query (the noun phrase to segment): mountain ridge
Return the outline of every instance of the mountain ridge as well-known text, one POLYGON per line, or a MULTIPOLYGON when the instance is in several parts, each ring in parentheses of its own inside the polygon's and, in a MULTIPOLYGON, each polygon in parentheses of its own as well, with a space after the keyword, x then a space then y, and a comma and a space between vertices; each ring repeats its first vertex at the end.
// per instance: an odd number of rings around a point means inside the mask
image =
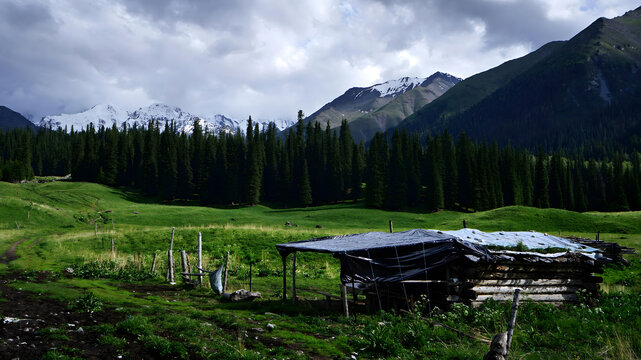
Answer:
POLYGON ((330 129, 340 127, 343 119, 347 120, 353 135, 359 140, 367 140, 377 131, 384 131, 388 128, 395 125, 413 112, 419 106, 408 106, 412 103, 423 105, 443 94, 462 79, 446 73, 437 72, 425 78, 405 77, 376 84, 366 87, 352 87, 336 98, 305 118, 306 123, 317 122, 324 126, 329 122, 330 129), (372 115, 382 109, 384 108, 385 114, 372 115), (412 101, 407 101, 404 96, 411 94, 412 101), (417 103, 417 97, 422 99, 417 103), (405 106, 399 105, 405 103, 405 106))
MULTIPOLYGON (((147 127, 152 120, 162 123, 167 122, 174 122, 178 132, 184 132, 189 134, 193 132, 194 121, 197 121, 203 130, 214 134, 225 133, 232 133, 239 129, 244 133, 246 129, 248 120, 235 120, 220 114, 209 116, 201 116, 192 114, 178 107, 157 103, 130 111, 128 111, 111 104, 101 104, 95 105, 89 109, 78 113, 45 116, 36 124, 41 127, 64 128, 71 132, 72 126, 75 131, 80 131, 86 128, 90 123, 97 127, 103 126, 110 127, 114 125, 121 130, 127 127, 147 127)), ((274 122, 279 130, 291 125, 294 121, 280 120, 274 122)), ((253 124, 258 124, 260 129, 266 127, 271 121, 254 121, 253 124)), ((161 126, 161 131, 165 127, 161 126)))
POLYGON ((613 19, 599 18, 569 40, 549 43, 523 57, 512 60, 462 81, 441 97, 423 107, 400 123, 398 127, 420 132, 425 136, 446 130, 456 135, 464 130, 474 139, 484 141, 489 140, 534 148, 541 146, 548 148, 568 147, 573 148, 599 143, 605 140, 639 144, 639 116, 635 104, 640 97, 641 63, 641 7, 613 19))

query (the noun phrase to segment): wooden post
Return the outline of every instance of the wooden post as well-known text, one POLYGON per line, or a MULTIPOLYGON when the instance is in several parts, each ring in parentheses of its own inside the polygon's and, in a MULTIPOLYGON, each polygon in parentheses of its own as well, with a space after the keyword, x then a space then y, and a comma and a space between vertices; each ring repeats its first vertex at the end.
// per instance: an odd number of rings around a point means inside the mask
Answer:
POLYGON ((156 265, 157 255, 156 251, 153 256, 152 264, 151 269, 151 273, 154 274, 155 274, 156 270, 156 265))
POLYGON ((173 254, 171 250, 169 250, 168 253, 168 269, 167 271, 168 275, 167 277, 170 284, 175 284, 174 271, 174 267, 173 254))
POLYGON ((463 219, 463 228, 464 228, 468 227, 466 225, 466 221, 467 220, 463 219))
POLYGON ((293 254, 292 273, 292 305, 296 305, 296 260, 297 254, 295 251, 293 254))
POLYGON ((596 239, 597 241, 600 240, 600 231, 597 231, 596 239))
POLYGON ((346 286, 343 284, 340 285, 341 297, 341 301, 343 310, 343 314, 345 317, 349 317, 349 311, 348 306, 347 293, 346 286))
MULTIPOLYGON (((198 268, 202 270, 203 265, 202 260, 202 235, 199 231, 198 236, 198 268)), ((198 283, 201 287, 202 286, 203 276, 198 276, 198 283)), ((202 271, 198 269, 199 274, 203 272, 202 271)))
POLYGON ((513 302, 512 306, 510 319, 508 325, 507 335, 506 352, 506 359, 508 357, 512 339, 514 329, 516 320, 517 313, 519 302, 519 297, 521 289, 517 287, 514 292, 513 302))
POLYGON ((226 256, 224 269, 223 288, 223 293, 226 289, 227 282, 228 276, 228 269, 229 255, 229 251, 227 251, 226 256))
POLYGON ((282 298, 284 304, 286 301, 286 292, 287 294, 286 287, 286 256, 280 256, 282 257, 283 273, 283 281, 282 298))
MULTIPOLYGON (((181 250, 180 252, 181 258, 182 273, 188 273, 187 260, 187 255, 185 250, 181 250)), ((189 278, 189 276, 187 275, 183 275, 183 280, 185 283, 188 282, 189 278)))
POLYGON ((356 292, 354 280, 352 276, 352 287, 353 305, 353 311, 354 317, 356 320, 356 312, 358 296, 356 292))
POLYGON ((175 227, 172 227, 172 231, 170 243, 170 247, 168 253, 168 263, 166 280, 172 284, 176 283, 175 282, 174 268, 173 253, 173 245, 174 241, 175 227))
POLYGON ((389 229, 390 233, 393 233, 393 224, 392 220, 389 220, 389 229))
POLYGON ((111 240, 111 248, 112 256, 116 257, 115 256, 115 248, 114 239, 112 235, 111 240))

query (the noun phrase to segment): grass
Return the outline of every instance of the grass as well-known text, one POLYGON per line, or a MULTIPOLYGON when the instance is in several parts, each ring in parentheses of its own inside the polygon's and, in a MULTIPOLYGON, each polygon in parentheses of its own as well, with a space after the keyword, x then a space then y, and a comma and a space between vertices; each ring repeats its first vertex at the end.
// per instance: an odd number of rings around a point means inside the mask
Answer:
MULTIPOLYGON (((102 342, 124 357, 134 341, 162 358, 346 358, 357 352, 359 358, 481 358, 488 345, 433 324, 437 320, 462 331, 488 338, 505 328, 510 304, 488 303, 478 310, 461 306, 430 320, 384 313, 345 319, 336 312, 320 309, 325 299, 312 291, 318 289, 338 294, 339 268, 337 260, 328 255, 299 253, 297 264, 297 289, 301 300, 297 306, 281 304, 282 264, 274 244, 323 236, 373 231, 388 231, 388 221, 392 219, 395 231, 423 228, 457 230, 465 219, 469 227, 485 231, 535 230, 556 235, 572 235, 593 238, 599 230, 601 239, 641 248, 641 212, 617 213, 577 213, 561 210, 512 206, 479 213, 435 212, 391 212, 366 208, 359 202, 304 208, 281 209, 258 206, 239 208, 216 208, 155 203, 136 194, 95 184, 55 182, 14 184, 0 183, 0 249, 2 253, 18 240, 26 239, 17 249, 18 258, 0 271, 20 271, 22 280, 10 282, 9 286, 63 301, 73 311, 118 311, 128 316, 115 324, 99 324, 102 342), (249 288, 249 258, 254 258, 252 285, 264 296, 258 301, 243 304, 222 302, 207 289, 190 289, 163 283, 171 228, 175 227, 174 250, 187 250, 193 267, 198 233, 203 237, 204 267, 213 270, 222 264, 226 251, 230 252, 228 289, 249 288), (47 281, 36 281, 39 269, 52 273, 47 281), (150 273, 153 254, 157 254, 157 272, 150 273), (75 270, 72 278, 63 274, 67 266, 75 270), (276 326, 272 332, 266 330, 268 323, 276 326), (111 252, 112 237, 116 250, 111 252)), ((631 256, 631 267, 608 267, 604 275, 603 296, 597 307, 569 306, 560 309, 527 302, 519 314, 513 353, 516 359, 559 358, 616 359, 641 357, 641 304, 639 300, 641 264, 638 256, 631 256)), ((47 353, 46 358, 69 358, 80 355, 60 350, 47 353)))

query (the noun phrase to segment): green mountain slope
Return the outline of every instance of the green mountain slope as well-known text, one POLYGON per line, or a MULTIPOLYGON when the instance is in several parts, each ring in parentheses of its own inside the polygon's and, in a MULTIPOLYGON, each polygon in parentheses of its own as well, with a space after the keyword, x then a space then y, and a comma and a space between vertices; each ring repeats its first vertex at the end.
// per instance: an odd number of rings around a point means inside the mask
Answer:
POLYGON ((477 140, 497 140, 500 144, 510 141, 514 144, 534 148, 541 146, 549 148, 576 148, 590 144, 613 142, 635 145, 640 143, 640 118, 637 110, 641 91, 641 8, 614 19, 601 18, 568 41, 550 43, 524 57, 511 61, 462 81, 442 97, 422 108, 402 122, 399 126, 424 133, 446 130, 456 134, 463 130, 477 140))

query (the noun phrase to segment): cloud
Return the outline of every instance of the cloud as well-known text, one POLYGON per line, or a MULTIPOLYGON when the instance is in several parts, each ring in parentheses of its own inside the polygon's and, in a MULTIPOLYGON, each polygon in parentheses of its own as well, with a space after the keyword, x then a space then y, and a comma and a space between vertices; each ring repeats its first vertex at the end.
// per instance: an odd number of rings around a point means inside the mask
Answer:
POLYGON ((0 0, 0 104, 36 116, 81 111, 99 103, 111 103, 130 109, 158 102, 179 106, 188 111, 204 115, 219 113, 236 118, 254 117, 260 119, 294 118, 299 108, 309 114, 353 86, 363 86, 404 76, 427 76, 438 70, 466 77, 527 53, 550 41, 568 39, 600 16, 617 16, 637 6, 632 0, 572 0, 561 2, 550 0, 490 0, 468 1, 424 0, 391 1, 343 0, 313 1, 258 0, 252 1, 103 0, 89 2, 78 0, 0 0))

